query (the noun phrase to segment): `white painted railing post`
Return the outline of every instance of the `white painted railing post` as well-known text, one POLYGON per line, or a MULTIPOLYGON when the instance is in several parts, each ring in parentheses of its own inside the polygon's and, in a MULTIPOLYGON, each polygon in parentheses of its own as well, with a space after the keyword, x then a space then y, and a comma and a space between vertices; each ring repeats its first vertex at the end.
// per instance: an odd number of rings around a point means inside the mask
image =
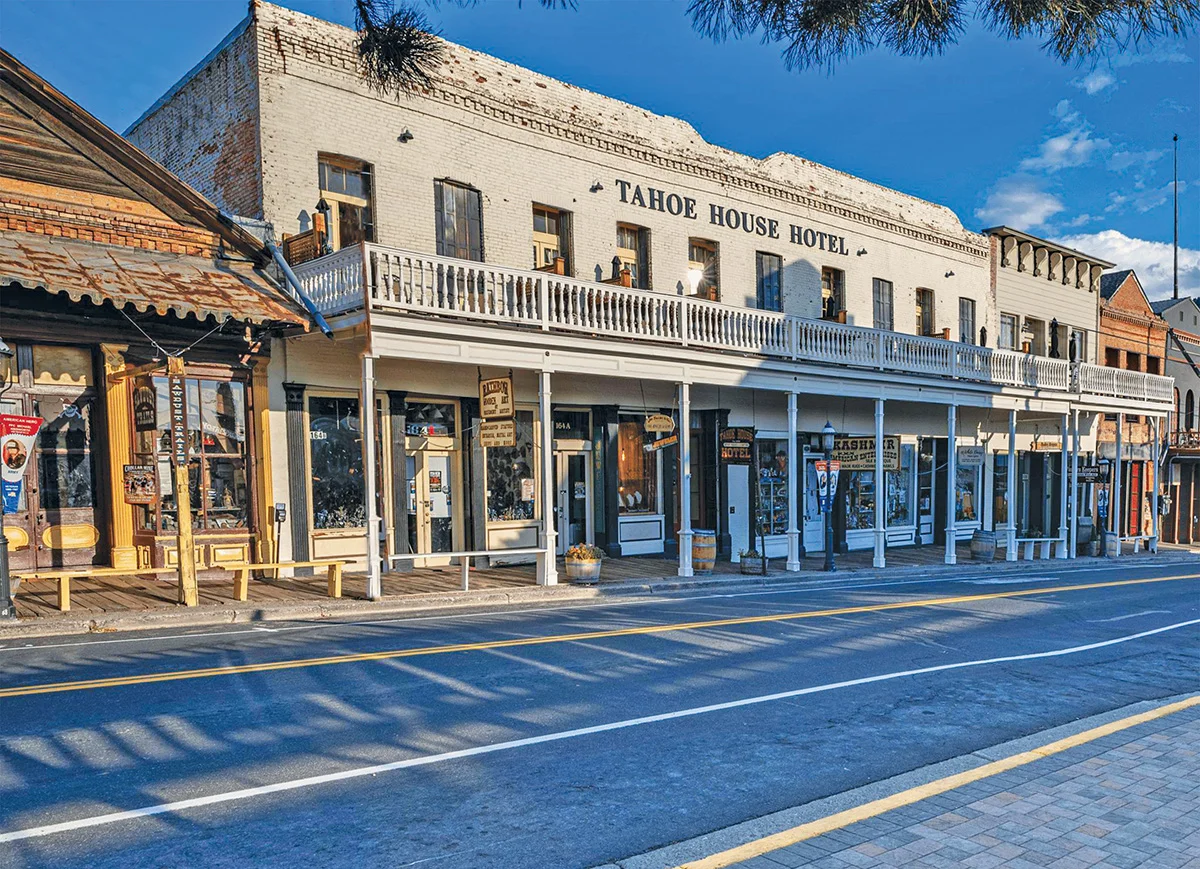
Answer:
POLYGON ((882 370, 885 366, 885 359, 884 352, 885 348, 884 337, 884 333, 880 330, 876 336, 876 363, 878 368, 882 370))
POLYGON ((682 346, 689 346, 689 342, 691 338, 691 322, 688 298, 683 296, 680 300, 678 309, 679 315, 679 324, 678 324, 682 346))
MULTIPOLYGON (((550 318, 550 294, 549 281, 543 277, 537 278, 538 296, 540 309, 539 314, 542 331, 548 331, 551 325, 550 318)), ((553 566, 553 559, 551 556, 550 562, 553 566)))

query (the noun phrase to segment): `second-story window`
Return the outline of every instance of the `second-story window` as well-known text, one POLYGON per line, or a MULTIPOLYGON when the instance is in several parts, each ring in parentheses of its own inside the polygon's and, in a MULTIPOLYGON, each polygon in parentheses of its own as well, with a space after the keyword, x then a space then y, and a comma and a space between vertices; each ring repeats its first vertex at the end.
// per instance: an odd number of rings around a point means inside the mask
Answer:
POLYGON ((892 331, 894 327, 893 312, 893 283, 883 279, 873 278, 873 326, 877 329, 892 331))
POLYGON ((631 273, 632 287, 650 290, 649 257, 649 230, 635 225, 619 223, 617 227, 617 255, 623 269, 627 269, 631 273))
POLYGON ((1087 354, 1087 331, 1080 329, 1072 329, 1070 339, 1071 343, 1068 348, 1069 356, 1069 361, 1076 362, 1086 362, 1088 357, 1087 354))
POLYGON ((363 162, 332 155, 320 155, 318 163, 320 198, 328 208, 327 217, 328 222, 327 231, 332 248, 336 250, 364 241, 374 241, 374 232, 371 203, 372 197, 371 167, 363 162))
POLYGON ((974 299, 959 297, 959 330, 960 334, 959 341, 968 344, 976 344, 976 307, 974 299))
POLYGON ((842 270, 823 266, 821 275, 822 303, 822 319, 833 320, 838 320, 841 313, 845 311, 844 284, 845 276, 842 270))
POLYGON ((782 258, 776 255, 759 251, 756 255, 757 300, 758 307, 765 310, 782 311, 782 258))
POLYGON ((935 323, 934 292, 928 289, 918 288, 915 293, 916 303, 916 334, 923 336, 930 336, 934 335, 935 323))
POLYGON ((436 180, 435 188, 436 251, 438 255, 483 262, 482 233, 482 204, 480 191, 470 187, 447 180, 436 180))
POLYGON ((1000 316, 1000 326, 998 342, 997 346, 1001 349, 1012 350, 1017 350, 1017 339, 1018 319, 1016 315, 1002 313, 1000 316))
POLYGON ((557 260, 562 259, 562 274, 572 274, 570 259, 570 213, 547 206, 535 204, 532 211, 533 229, 533 252, 535 269, 553 271, 557 268, 557 260))
POLYGON ((714 301, 720 301, 719 286, 718 247, 717 242, 698 238, 689 238, 689 280, 694 283, 696 296, 714 301))

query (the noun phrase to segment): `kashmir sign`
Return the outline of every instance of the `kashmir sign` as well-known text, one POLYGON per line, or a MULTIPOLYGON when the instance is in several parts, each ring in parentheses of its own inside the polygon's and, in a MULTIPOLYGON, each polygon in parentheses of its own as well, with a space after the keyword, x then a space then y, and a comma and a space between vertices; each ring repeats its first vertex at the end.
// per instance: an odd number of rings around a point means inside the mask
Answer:
POLYGON ((512 376, 505 377, 481 379, 479 385, 480 413, 483 420, 497 420, 512 419, 515 413, 515 407, 512 376))
MULTIPOLYGON (((840 463, 840 469, 850 471, 870 471, 875 469, 875 436, 835 436, 832 457, 840 463)), ((883 470, 888 471, 896 471, 900 470, 899 451, 899 437, 886 435, 883 439, 883 470)))

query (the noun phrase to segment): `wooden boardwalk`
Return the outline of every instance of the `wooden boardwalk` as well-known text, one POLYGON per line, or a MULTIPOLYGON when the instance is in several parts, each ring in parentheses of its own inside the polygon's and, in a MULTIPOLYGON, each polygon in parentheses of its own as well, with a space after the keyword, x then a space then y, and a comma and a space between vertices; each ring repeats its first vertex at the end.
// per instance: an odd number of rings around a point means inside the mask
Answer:
MULTIPOLYGON (((72 580, 72 616, 100 615, 120 611, 144 611, 177 607, 177 584, 174 576, 168 575, 157 578, 132 576, 72 580)), ((284 579, 251 579, 248 604, 264 605, 328 601, 325 575, 284 579)), ((383 596, 394 597, 412 594, 453 592, 460 589, 461 575, 459 566, 416 568, 409 573, 388 573, 383 576, 383 596)), ((606 559, 603 567, 601 584, 676 578, 678 565, 675 560, 649 556, 606 559)), ((64 615, 57 610, 57 584, 51 580, 24 581, 15 595, 19 618, 51 618, 64 615)), ((470 589, 476 591, 535 586, 535 565, 525 564, 470 570, 470 589)), ((200 606, 225 607, 239 605, 234 596, 232 574, 223 573, 217 578, 198 580, 200 606)), ((887 552, 889 568, 942 564, 942 546, 896 548, 887 552)), ((784 572, 784 559, 771 559, 769 576, 814 578, 821 575, 824 556, 818 555, 804 559, 801 574, 784 572)), ((837 565, 840 570, 870 569, 873 555, 869 550, 837 555, 837 565)), ((352 599, 366 599, 366 576, 361 573, 344 574, 344 597, 352 599)), ((714 572, 720 574, 738 573, 740 566, 721 561, 714 572)), ((969 545, 962 543, 957 551, 960 563, 970 563, 969 545)), ((560 582, 569 582, 559 561, 560 582)))

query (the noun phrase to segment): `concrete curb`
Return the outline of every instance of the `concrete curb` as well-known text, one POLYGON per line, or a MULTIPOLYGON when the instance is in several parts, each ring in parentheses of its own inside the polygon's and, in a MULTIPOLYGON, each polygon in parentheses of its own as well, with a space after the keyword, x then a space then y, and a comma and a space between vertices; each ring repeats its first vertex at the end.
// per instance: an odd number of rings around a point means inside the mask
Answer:
MULTIPOLYGON (((812 586, 929 576, 931 580, 958 581, 964 572, 989 570, 993 576, 1078 569, 1100 565, 1111 566, 1112 559, 1082 558, 1067 560, 978 563, 966 562, 956 565, 917 565, 899 568, 840 570, 832 574, 822 572, 778 573, 765 576, 731 573, 697 577, 657 576, 590 586, 565 584, 547 587, 531 586, 505 590, 453 591, 396 596, 375 602, 359 599, 324 600, 264 605, 252 603, 136 611, 131 610, 91 616, 41 617, 0 627, 0 640, 86 634, 273 622, 376 618, 410 614, 462 613, 531 605, 551 607, 557 604, 618 598, 624 601, 660 594, 720 588, 728 590, 769 586, 800 590, 812 586)), ((1200 556, 1189 553, 1174 552, 1140 556, 1135 562, 1138 567, 1200 562, 1200 556)))
MULTIPOLYGON (((594 869, 668 869, 766 837, 945 777, 973 769, 989 762, 1019 754, 1118 720, 1188 698, 1191 693, 1136 703, 1011 740, 792 808, 781 811, 644 853, 599 866, 594 869)), ((1135 724, 1128 732, 1130 741, 1137 739, 1143 728, 1172 726, 1172 718, 1135 724)))

